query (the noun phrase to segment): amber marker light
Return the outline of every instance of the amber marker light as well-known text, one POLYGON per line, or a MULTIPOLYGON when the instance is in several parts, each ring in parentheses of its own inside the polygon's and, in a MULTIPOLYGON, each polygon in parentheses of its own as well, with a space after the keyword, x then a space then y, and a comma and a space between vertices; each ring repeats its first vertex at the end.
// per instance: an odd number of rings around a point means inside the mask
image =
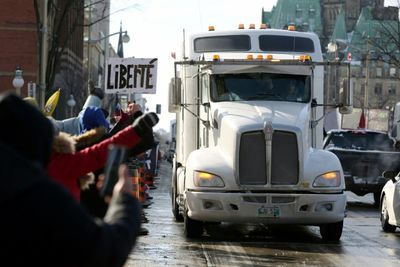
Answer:
POLYGON ((252 23, 249 25, 249 29, 255 29, 255 25, 256 24, 252 23))
POLYGON ((238 27, 238 29, 244 29, 244 24, 242 23, 240 23, 238 27))
POLYGON ((269 61, 273 60, 273 55, 269 54, 265 56, 266 60, 270 60, 269 61))
POLYGON ((220 56, 218 54, 214 54, 216 55, 213 55, 213 61, 219 61, 220 60, 220 56))
POLYGON ((260 27, 260 29, 266 29, 267 27, 267 25, 265 24, 261 24, 260 27))
POLYGON ((307 55, 300 55, 299 60, 303 62, 310 61, 311 61, 311 56, 307 55))
POLYGON ((209 32, 210 31, 215 31, 215 27, 211 25, 208 27, 209 32))
POLYGON ((253 60, 253 55, 249 54, 248 56, 247 54, 247 58, 246 56, 247 60, 253 60))

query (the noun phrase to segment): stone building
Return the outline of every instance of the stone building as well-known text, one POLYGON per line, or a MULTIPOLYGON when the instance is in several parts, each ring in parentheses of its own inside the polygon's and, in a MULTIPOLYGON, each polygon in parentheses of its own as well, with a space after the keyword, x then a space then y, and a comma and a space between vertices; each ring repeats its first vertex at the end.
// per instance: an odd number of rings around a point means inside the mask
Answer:
MULTIPOLYGON (((388 41, 397 34, 389 34, 399 30, 399 7, 384 7, 384 0, 306 0, 279 0, 270 12, 262 11, 262 23, 266 23, 273 28, 284 28, 289 24, 295 24, 298 30, 315 32, 320 38, 326 61, 338 61, 349 62, 351 66, 350 74, 351 85, 354 89, 354 107, 368 110, 373 109, 387 110, 392 108, 396 102, 400 100, 400 85, 399 81, 400 63, 400 49, 399 42, 388 41), (310 22, 311 10, 315 10, 315 14, 310 22), (335 48, 332 52, 328 47, 335 48), (307 25, 312 27, 303 27, 307 25)), ((341 83, 347 75, 347 68, 335 69, 331 67, 326 69, 325 76, 326 103, 332 103, 337 98, 341 83)))

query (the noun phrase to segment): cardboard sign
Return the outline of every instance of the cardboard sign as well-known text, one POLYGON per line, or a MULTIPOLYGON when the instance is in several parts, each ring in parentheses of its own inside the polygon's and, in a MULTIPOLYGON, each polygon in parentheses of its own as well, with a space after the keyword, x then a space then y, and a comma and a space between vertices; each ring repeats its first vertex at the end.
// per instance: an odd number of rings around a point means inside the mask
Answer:
POLYGON ((157 69, 157 58, 148 59, 142 58, 108 58, 106 66, 105 94, 127 93, 156 94, 157 69))

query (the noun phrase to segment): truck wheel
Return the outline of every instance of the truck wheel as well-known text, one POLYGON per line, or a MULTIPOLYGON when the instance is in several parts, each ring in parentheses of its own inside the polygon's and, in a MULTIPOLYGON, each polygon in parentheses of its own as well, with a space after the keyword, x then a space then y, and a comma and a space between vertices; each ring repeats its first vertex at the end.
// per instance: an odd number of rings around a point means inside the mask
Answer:
POLYGON ((341 222, 332 223, 321 225, 320 226, 320 233, 324 241, 339 241, 342 234, 343 226, 343 221, 339 221, 341 222))
POLYGON ((187 211, 186 205, 185 204, 184 221, 184 232, 186 237, 191 238, 198 238, 202 236, 203 232, 203 222, 201 221, 194 220, 190 218, 189 217, 187 211))
POLYGON ((176 185, 173 185, 171 190, 172 190, 171 196, 172 204, 172 212, 174 216, 175 220, 175 221, 179 222, 183 222, 184 221, 184 217, 179 213, 179 206, 176 200, 177 198, 176 189, 176 185))
POLYGON ((177 164, 174 157, 173 163, 171 179, 171 196, 172 212, 176 221, 178 222, 182 222, 183 220, 183 216, 180 214, 179 209, 179 205, 177 202, 177 170, 180 165, 178 162, 177 164))
POLYGON ((396 228, 396 226, 389 224, 389 215, 387 209, 386 196, 383 196, 382 202, 381 205, 381 213, 380 218, 381 222, 381 226, 384 232, 395 232, 396 228))

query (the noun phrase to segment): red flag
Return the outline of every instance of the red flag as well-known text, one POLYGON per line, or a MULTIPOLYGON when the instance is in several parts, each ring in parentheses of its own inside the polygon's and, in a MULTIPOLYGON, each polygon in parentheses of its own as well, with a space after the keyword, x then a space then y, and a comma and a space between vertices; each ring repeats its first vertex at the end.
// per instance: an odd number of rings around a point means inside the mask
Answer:
POLYGON ((366 125, 365 117, 364 113, 364 109, 363 108, 360 118, 358 128, 361 129, 365 129, 366 125))

